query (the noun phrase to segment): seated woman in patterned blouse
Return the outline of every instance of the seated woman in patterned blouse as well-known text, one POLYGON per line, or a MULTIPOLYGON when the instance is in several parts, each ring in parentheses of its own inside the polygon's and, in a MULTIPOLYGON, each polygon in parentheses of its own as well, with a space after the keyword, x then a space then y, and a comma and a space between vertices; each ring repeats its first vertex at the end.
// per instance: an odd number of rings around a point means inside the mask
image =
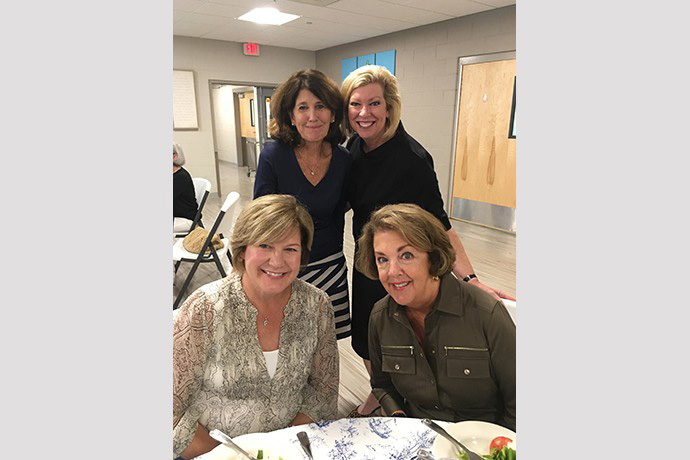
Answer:
POLYGON ((174 321, 173 456, 188 459, 209 451, 219 444, 207 434, 213 429, 219 429, 232 437, 253 432, 263 432, 335 417, 337 409, 339 366, 333 311, 326 293, 296 278, 301 266, 307 263, 313 236, 313 224, 308 212, 290 195, 269 195, 250 201, 239 215, 230 241, 234 270, 228 277, 201 287, 185 301, 174 321))

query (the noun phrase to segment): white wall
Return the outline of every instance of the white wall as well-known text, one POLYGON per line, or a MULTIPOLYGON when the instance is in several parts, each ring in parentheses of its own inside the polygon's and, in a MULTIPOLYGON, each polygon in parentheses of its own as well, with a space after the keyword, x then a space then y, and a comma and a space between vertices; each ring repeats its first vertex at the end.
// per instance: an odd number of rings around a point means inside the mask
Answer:
POLYGON ((209 80, 224 80, 240 83, 278 84, 295 71, 305 68, 315 67, 315 52, 268 46, 261 46, 261 55, 257 57, 243 56, 240 43, 201 39, 189 37, 173 36, 173 69, 193 70, 195 74, 195 84, 199 129, 195 131, 173 131, 173 141, 182 145, 187 162, 185 166, 192 176, 204 177, 212 182, 213 189, 217 190, 212 128, 209 80))
POLYGON ((216 145, 219 160, 223 160, 234 164, 238 164, 237 155, 235 119, 233 97, 233 85, 225 85, 216 89, 212 89, 215 127, 216 145))
POLYGON ((444 202, 448 201, 448 193, 451 186, 452 172, 450 168, 453 155, 453 120, 457 95, 458 75, 458 57, 516 50, 516 14, 515 5, 489 11, 334 47, 316 52, 316 67, 327 74, 337 82, 341 82, 341 59, 371 53, 396 49, 396 76, 400 86, 403 104, 402 119, 408 132, 420 142, 432 155, 444 202))

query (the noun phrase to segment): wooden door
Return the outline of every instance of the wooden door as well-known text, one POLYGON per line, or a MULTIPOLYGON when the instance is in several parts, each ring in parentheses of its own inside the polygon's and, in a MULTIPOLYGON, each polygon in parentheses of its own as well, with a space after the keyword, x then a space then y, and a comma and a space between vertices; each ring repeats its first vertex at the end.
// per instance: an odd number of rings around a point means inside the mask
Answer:
MULTIPOLYGON (((453 187, 453 204, 466 200, 515 209, 516 203, 516 139, 509 136, 516 70, 515 58, 496 61, 462 65, 457 130, 453 187)), ((457 212, 451 211, 451 215, 457 215, 457 212)))

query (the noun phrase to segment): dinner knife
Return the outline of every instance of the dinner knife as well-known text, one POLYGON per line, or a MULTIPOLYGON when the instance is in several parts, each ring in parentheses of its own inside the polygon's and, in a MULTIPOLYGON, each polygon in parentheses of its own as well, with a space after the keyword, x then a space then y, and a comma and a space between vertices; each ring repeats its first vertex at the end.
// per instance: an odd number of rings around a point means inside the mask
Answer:
POLYGON ((220 442, 230 448, 238 452, 243 455, 250 460, 257 460, 255 457, 250 455, 234 442, 233 442, 231 438, 221 431, 217 429, 213 429, 209 434, 212 438, 220 442))
POLYGON ((454 445, 463 451, 466 452, 470 459, 471 460, 483 460, 479 455, 471 451, 456 439, 452 436, 444 429, 433 421, 426 418, 422 419, 422 423, 428 426, 428 427, 444 437, 454 445))
POLYGON ((307 434, 305 431, 297 432, 297 436, 300 442, 302 448, 309 459, 313 460, 313 456, 311 451, 310 442, 307 434))

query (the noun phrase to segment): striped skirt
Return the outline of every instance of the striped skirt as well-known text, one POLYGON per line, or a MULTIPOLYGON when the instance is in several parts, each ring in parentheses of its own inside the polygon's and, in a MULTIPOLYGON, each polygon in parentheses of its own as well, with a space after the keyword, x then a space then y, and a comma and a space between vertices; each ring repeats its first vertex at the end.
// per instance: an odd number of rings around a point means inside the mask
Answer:
POLYGON ((337 340, 351 336, 351 327, 346 259, 342 251, 323 258, 323 259, 309 263, 300 273, 298 277, 302 280, 311 284, 323 290, 328 295, 333 307, 335 318, 335 327, 337 340))

